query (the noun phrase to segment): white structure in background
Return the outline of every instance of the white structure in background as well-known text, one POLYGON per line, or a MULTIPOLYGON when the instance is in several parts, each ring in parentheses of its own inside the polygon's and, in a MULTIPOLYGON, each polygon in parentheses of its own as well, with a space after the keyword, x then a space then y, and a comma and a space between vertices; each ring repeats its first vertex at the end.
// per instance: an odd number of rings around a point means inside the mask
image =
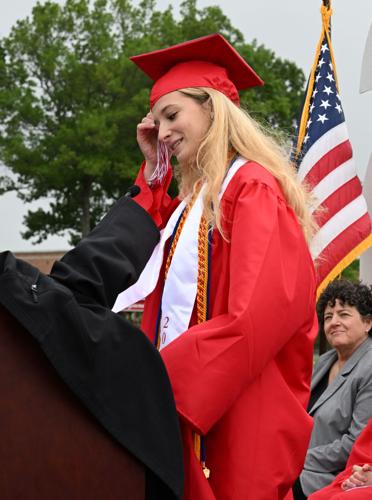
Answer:
MULTIPOLYGON (((360 94, 372 90, 372 25, 371 23, 366 43, 362 65, 360 88, 360 94)), ((372 248, 370 248, 363 253, 360 259, 360 279, 366 283, 372 284, 372 248)), ((371 154, 365 177, 363 184, 363 191, 366 201, 367 199, 368 210, 371 217, 372 217, 372 154, 371 154)))

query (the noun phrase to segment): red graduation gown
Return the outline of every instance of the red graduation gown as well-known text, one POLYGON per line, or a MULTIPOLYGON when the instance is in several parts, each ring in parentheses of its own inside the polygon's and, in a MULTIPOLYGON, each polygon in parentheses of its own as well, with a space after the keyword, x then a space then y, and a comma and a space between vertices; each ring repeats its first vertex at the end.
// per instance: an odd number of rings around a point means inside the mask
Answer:
POLYGON ((370 419, 366 426, 355 442, 346 465, 345 470, 340 473, 330 485, 307 497, 312 500, 372 500, 372 487, 362 488, 357 488, 345 491, 341 490, 341 485, 352 473, 352 469, 353 465, 359 465, 361 466, 366 463, 372 464, 372 419, 370 419))
MULTIPOLYGON (((317 330, 315 311, 315 275, 312 260, 294 212, 288 206, 275 178, 259 164, 248 162, 233 176, 221 200, 222 221, 225 238, 213 230, 210 285, 210 320, 197 326, 194 312, 189 329, 161 351, 171 382, 183 432, 185 471, 185 500, 270 500, 291 498, 290 487, 301 471, 312 427, 312 420, 306 413, 312 369, 313 344, 317 330), (211 472, 210 479, 206 480, 193 450, 192 437, 193 430, 205 435, 207 465, 211 472)), ((135 183, 141 187, 141 193, 135 199, 151 214, 158 225, 163 226, 179 202, 168 197, 165 190, 170 181, 170 174, 163 185, 152 190, 147 186, 141 171, 135 183)), ((146 334, 153 340, 163 281, 163 269, 156 287, 146 300, 142 326, 146 334)))

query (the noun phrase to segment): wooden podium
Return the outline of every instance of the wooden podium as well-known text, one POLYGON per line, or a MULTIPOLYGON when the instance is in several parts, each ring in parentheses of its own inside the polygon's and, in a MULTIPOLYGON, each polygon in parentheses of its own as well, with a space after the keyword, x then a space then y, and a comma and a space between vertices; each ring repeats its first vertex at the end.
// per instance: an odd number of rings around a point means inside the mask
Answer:
POLYGON ((58 376, 31 335, 0 305, 0 496, 2 500, 143 500, 145 496, 145 474, 143 466, 111 437, 88 412, 58 376))

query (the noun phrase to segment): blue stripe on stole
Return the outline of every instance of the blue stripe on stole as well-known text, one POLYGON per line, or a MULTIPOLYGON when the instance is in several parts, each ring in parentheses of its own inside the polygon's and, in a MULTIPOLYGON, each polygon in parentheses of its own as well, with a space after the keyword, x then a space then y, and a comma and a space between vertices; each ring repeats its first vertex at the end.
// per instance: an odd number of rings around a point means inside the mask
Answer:
MULTIPOLYGON (((154 345, 157 349, 158 348, 159 342, 159 334, 162 311, 161 307, 162 303, 163 289, 162 291, 161 297, 160 299, 157 318, 156 323, 154 339, 154 345)), ((169 241, 168 252, 165 261, 167 260, 174 238, 181 220, 183 214, 186 208, 186 206, 182 211, 176 223, 173 231, 169 241)), ((163 288, 164 289, 165 280, 164 279, 163 288)))

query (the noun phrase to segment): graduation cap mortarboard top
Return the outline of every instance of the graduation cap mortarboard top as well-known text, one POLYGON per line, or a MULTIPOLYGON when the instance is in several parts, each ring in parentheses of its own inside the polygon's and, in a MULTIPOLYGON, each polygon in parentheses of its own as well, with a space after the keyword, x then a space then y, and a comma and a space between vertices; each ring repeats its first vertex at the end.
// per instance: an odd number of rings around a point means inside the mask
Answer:
POLYGON ((263 81, 221 34, 212 34, 163 49, 131 57, 132 61, 155 82, 152 88, 150 96, 150 107, 152 107, 159 98, 170 92, 189 87, 202 87, 213 88, 224 94, 234 103, 239 104, 238 90, 249 88, 254 86, 263 85, 263 81))

